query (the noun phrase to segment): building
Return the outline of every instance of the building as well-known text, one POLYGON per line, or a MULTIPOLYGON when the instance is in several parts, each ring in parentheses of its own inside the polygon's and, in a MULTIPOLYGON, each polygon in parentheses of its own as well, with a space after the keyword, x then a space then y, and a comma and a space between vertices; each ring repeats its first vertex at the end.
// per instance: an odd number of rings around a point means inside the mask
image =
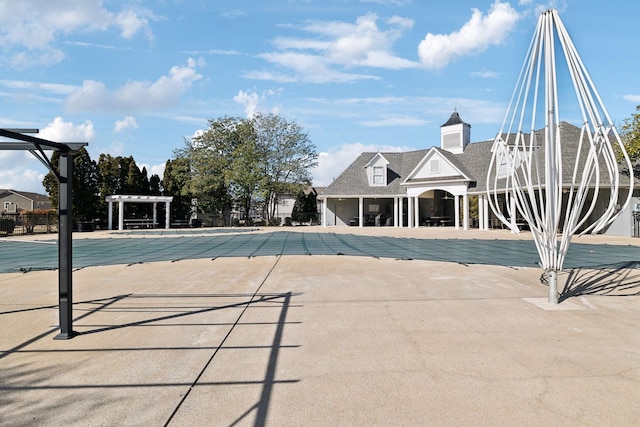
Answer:
MULTIPOLYGON (((492 152, 493 140, 471 143, 471 126, 461 119, 456 110, 441 127, 440 145, 428 149, 401 153, 393 152, 364 152, 330 184, 318 198, 321 204, 322 226, 363 226, 367 225, 403 227, 438 226, 451 226, 464 229, 471 227, 486 229, 503 226, 489 207, 486 183, 492 152)), ((560 128, 563 144, 563 154, 569 159, 576 157, 581 129, 562 121, 560 128)), ((631 209, 620 216, 607 232, 618 235, 633 235, 634 226, 632 213, 631 209)), ((513 202, 504 194, 497 207, 506 213, 507 203, 513 202)), ((521 219, 511 218, 512 224, 520 228, 527 227, 521 219)), ((596 206, 592 216, 599 215, 604 207, 596 206)), ((634 197, 630 206, 640 206, 640 199, 634 197)), ((570 168, 564 168, 563 174, 571 174, 570 168)), ((572 181, 569 175, 564 182, 572 181)))
POLYGON ((7 189, 0 189, 0 213, 9 214, 15 214, 24 210, 51 209, 51 202, 48 196, 30 192, 18 191, 7 189))
MULTIPOLYGON (((280 223, 284 225, 286 222, 286 218, 291 218, 293 214, 293 210, 298 194, 288 193, 282 193, 278 195, 276 207, 275 206, 274 218, 280 218, 280 223)), ((307 186, 302 190, 306 197, 313 193, 317 200, 318 196, 325 188, 319 187, 307 186)), ((320 218, 320 206, 318 203, 316 207, 318 214, 318 218, 320 218)))

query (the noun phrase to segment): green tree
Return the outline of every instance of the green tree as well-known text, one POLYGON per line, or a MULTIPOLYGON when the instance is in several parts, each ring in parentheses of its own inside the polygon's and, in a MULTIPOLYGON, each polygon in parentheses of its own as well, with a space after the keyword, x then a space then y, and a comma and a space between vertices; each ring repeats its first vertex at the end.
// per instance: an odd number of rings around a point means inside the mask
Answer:
POLYGON ((183 157, 189 159, 191 170, 190 190, 197 199, 199 209, 213 209, 209 212, 217 212, 228 218, 227 214, 233 204, 248 214, 252 211, 267 209, 268 218, 273 218, 278 201, 278 193, 296 193, 301 184, 310 184, 310 169, 316 165, 317 153, 307 134, 294 122, 289 122, 276 114, 258 114, 248 119, 233 117, 224 117, 210 120, 208 129, 196 137, 185 141, 185 148, 174 153, 176 158, 183 157))
POLYGON ((241 135, 238 129, 242 119, 230 117, 224 117, 214 120, 210 118, 208 129, 200 135, 184 142, 186 147, 175 155, 190 158, 192 176, 190 186, 191 191, 196 197, 199 211, 218 215, 224 224, 229 225, 231 208, 233 204, 232 187, 234 148, 238 146, 241 135))
POLYGON ((264 197, 268 204, 268 219, 273 218, 277 207, 279 194, 288 193, 295 193, 304 184, 308 185, 311 181, 311 169, 317 165, 318 154, 315 145, 311 142, 307 133, 294 121, 288 121, 284 118, 276 114, 257 114, 251 120, 258 143, 263 152, 262 162, 264 170, 264 178, 262 186, 264 197))
MULTIPOLYGON (((74 157, 73 196, 72 205, 73 215, 76 220, 94 220, 97 216, 97 210, 99 193, 98 192, 98 185, 99 176, 96 162, 91 159, 89 153, 83 146, 74 157)), ((52 202, 52 206, 57 208, 58 204, 58 180, 51 171, 45 177, 42 183, 52 202)), ((59 154, 57 151, 52 154, 51 161, 56 171, 58 171, 59 163, 59 154)))
POLYGON ((179 157, 172 160, 168 160, 165 165, 165 169, 162 183, 163 191, 163 195, 168 196, 173 196, 173 200, 171 204, 171 218, 183 220, 189 219, 191 212, 191 204, 192 196, 189 190, 190 176, 190 172, 189 159, 184 157, 179 157))
POLYGON ((307 192, 300 190, 296 198, 292 211, 292 220, 300 223, 316 221, 318 217, 316 199, 316 195, 314 191, 307 191, 307 192))
POLYGON ((636 112, 629 118, 625 119, 621 128, 621 138, 632 163, 640 158, 640 104, 636 108, 636 112))
MULTIPOLYGON (((98 215, 102 222, 107 223, 108 208, 106 200, 106 196, 113 195, 119 195, 126 194, 125 190, 124 179, 125 175, 122 170, 123 157, 114 157, 109 154, 101 153, 97 165, 99 180, 98 191, 99 195, 98 208, 98 215)), ((128 173, 128 164, 127 171, 128 173)))
POLYGON ((149 178, 149 194, 155 196, 159 196, 162 194, 161 187, 161 180, 159 176, 160 175, 154 174, 149 178))
POLYGON ((231 195, 243 209, 246 215, 246 220, 245 224, 251 225, 252 221, 249 213, 256 210, 254 200, 264 182, 263 153, 257 143, 253 127, 251 122, 242 119, 237 125, 233 134, 233 138, 229 142, 231 143, 230 158, 230 166, 225 172, 226 179, 231 195))

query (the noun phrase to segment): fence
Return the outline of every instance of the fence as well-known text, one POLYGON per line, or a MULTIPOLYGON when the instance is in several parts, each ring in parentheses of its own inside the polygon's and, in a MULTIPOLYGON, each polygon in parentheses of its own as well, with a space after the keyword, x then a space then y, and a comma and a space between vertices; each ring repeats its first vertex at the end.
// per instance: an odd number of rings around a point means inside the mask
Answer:
POLYGON ((37 210, 33 211, 23 211, 19 213, 0 213, 0 236, 35 234, 54 233, 58 231, 58 216, 56 211, 52 210, 37 210))

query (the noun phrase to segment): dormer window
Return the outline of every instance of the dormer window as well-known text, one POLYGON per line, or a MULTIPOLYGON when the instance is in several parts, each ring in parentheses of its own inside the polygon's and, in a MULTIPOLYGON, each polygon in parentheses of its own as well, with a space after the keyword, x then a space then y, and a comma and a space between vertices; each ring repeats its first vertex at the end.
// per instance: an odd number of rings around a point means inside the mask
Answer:
POLYGON ((365 166, 369 184, 371 186, 387 186, 387 170, 389 162, 381 153, 378 153, 372 157, 372 158, 365 166))
POLYGON ((374 166, 373 169, 373 183, 376 184, 380 185, 384 184, 384 167, 382 166, 374 166))

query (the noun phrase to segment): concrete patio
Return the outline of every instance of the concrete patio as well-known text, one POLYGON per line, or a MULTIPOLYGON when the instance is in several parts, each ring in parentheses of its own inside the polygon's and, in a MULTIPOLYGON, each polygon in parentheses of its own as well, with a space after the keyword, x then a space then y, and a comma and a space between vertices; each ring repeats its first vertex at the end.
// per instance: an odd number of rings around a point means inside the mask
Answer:
MULTIPOLYGON (((228 257, 86 267, 74 272, 74 328, 80 335, 65 341, 52 340, 57 331, 57 271, 0 274, 0 425, 146 425, 151 426, 270 425, 488 425, 636 425, 640 419, 640 269, 576 270, 560 278, 570 281, 566 299, 556 307, 546 303, 547 288, 540 283, 541 269, 371 257, 287 255, 283 256, 228 257)), ((411 231, 416 238, 430 238, 445 231, 351 228, 343 232, 400 236, 411 231)), ((597 236, 576 241, 591 244, 636 245, 633 239, 601 239, 597 236)), ((490 232, 481 238, 527 239, 504 232, 490 232)), ((436 238, 460 237, 452 229, 436 238)), ((105 237, 89 232, 73 238, 105 237)))

